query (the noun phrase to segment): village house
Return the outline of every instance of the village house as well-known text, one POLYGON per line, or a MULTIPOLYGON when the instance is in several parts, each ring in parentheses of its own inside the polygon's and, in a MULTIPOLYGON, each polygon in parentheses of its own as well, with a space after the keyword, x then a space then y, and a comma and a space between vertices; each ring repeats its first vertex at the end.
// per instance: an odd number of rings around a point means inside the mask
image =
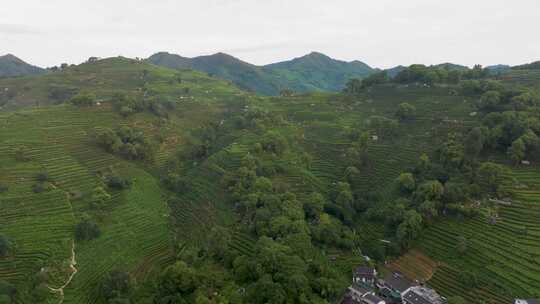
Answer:
POLYGON ((354 283, 358 283, 367 284, 371 286, 374 286, 376 280, 377 274, 377 273, 376 269, 372 267, 361 266, 356 268, 353 272, 353 281, 354 283))
POLYGON ((436 291, 430 288, 423 286, 414 286, 409 288, 404 292, 402 294, 402 300, 404 304, 442 304, 446 303, 445 299, 439 295, 436 291))
POLYGON ((407 279, 404 275, 398 272, 394 272, 389 274, 383 279, 378 280, 376 284, 381 294, 397 303, 400 303, 402 299, 402 294, 408 289, 416 285, 411 281, 407 279))

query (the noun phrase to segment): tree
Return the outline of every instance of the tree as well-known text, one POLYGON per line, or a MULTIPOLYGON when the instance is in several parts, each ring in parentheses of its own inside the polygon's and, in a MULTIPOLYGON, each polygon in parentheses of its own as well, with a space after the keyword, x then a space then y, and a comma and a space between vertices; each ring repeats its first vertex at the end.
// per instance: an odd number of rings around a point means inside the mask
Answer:
POLYGON ((404 248, 408 248, 412 240, 416 239, 419 235, 422 229, 422 216, 414 210, 410 210, 405 213, 403 222, 399 225, 396 234, 397 239, 404 248))
POLYGON ((508 148, 508 153, 510 157, 515 164, 519 164, 520 161, 523 160, 526 154, 526 146, 523 140, 521 139, 517 139, 512 143, 511 147, 508 148))
POLYGON ((280 96, 285 97, 290 97, 295 95, 293 94, 295 94, 293 90, 286 88, 287 89, 282 89, 280 92, 280 96))
POLYGON ((411 173, 401 173, 398 178, 397 180, 400 188, 403 192, 409 193, 415 190, 416 186, 416 182, 413 174, 411 173))
POLYGON ((415 198, 417 202, 432 201, 441 201, 442 197, 444 193, 444 187, 439 181, 435 180, 431 180, 423 183, 418 187, 414 194, 415 198))
POLYGON ((131 287, 131 280, 128 273, 123 271, 117 270, 112 270, 107 276, 104 280, 101 285, 101 291, 104 298, 110 303, 117 303, 121 300, 126 300, 131 287))
POLYGON ((479 184, 486 193, 490 194, 494 194, 498 196, 502 195, 501 191, 504 184, 506 182, 509 180, 509 173, 507 169, 501 165, 489 162, 486 162, 481 164, 480 168, 478 170, 478 180, 479 184))
POLYGON ((484 132, 481 128, 475 127, 468 133, 465 139, 464 144, 465 152, 466 156, 472 159, 476 159, 480 153, 483 149, 485 141, 485 137, 484 132))
POLYGON ((310 219, 318 220, 320 216, 324 209, 325 201, 324 197, 319 193, 313 192, 309 197, 304 204, 303 207, 307 218, 310 219))
POLYGON ((102 210, 105 206, 106 202, 111 198, 111 196, 103 187, 99 186, 98 186, 94 188, 92 195, 92 200, 91 205, 95 208, 99 210, 102 210))
POLYGON ((346 86, 344 90, 345 93, 353 95, 356 95, 361 93, 363 88, 362 85, 362 81, 359 79, 355 79, 350 79, 346 84, 346 86))
POLYGON ((457 250, 459 254, 463 254, 467 251, 468 247, 468 242, 467 238, 463 236, 459 236, 457 240, 456 250, 457 250))
POLYGON ((495 91, 491 90, 493 91, 488 91, 483 94, 480 99, 479 105, 480 109, 488 111, 492 111, 496 109, 499 105, 501 101, 501 94, 497 91, 495 91))
POLYGON ((76 239, 80 241, 87 240, 91 240, 96 238, 100 236, 101 232, 98 226, 95 222, 88 220, 83 220, 76 225, 75 230, 75 235, 76 239))
POLYGON ((8 255, 11 249, 12 245, 11 241, 5 236, 1 234, 0 235, 0 257, 4 257, 8 255))
POLYGON ((353 207, 353 200, 354 200, 352 192, 349 183, 339 182, 337 186, 338 190, 337 189, 336 204, 338 205, 346 210, 346 212, 349 212, 353 210, 352 205, 353 207))
POLYGON ((210 255, 220 259, 224 257, 228 249, 229 244, 231 240, 231 236, 228 230, 224 228, 220 227, 213 227, 210 232, 206 245, 206 249, 210 255))
POLYGON ((360 174, 360 170, 354 166, 350 166, 346 168, 345 173, 345 177, 349 183, 349 184, 353 184, 357 176, 358 177, 360 174))
POLYGON ((438 207, 439 203, 435 201, 425 200, 427 201, 422 202, 419 207, 418 209, 426 220, 430 220, 438 215, 438 207))
POLYGON ((478 275, 474 272, 466 270, 462 271, 458 274, 458 279, 463 285, 469 289, 473 289, 478 287, 480 282, 479 283, 478 275))
POLYGON ((201 277, 196 270, 189 266, 185 262, 179 261, 164 270, 160 276, 157 283, 157 288, 156 303, 161 303, 165 304, 172 303, 188 303, 188 297, 192 297, 197 288, 201 285, 201 277))
POLYGON ((286 138, 284 137, 280 134, 274 131, 268 131, 263 137, 261 142, 262 146, 265 151, 274 153, 278 155, 280 155, 287 149, 288 145, 286 138))
POLYGON ((401 121, 405 121, 414 119, 416 114, 416 107, 408 103, 401 103, 399 105, 395 115, 401 121))
POLYGON ((0 303, 3 304, 10 304, 15 296, 16 295, 17 291, 16 287, 9 283, 3 280, 0 280, 0 303))
POLYGON ((80 93, 70 99, 70 102, 74 105, 82 107, 87 107, 92 106, 96 104, 96 97, 94 94, 88 93, 80 93))
POLYGON ((47 171, 41 171, 43 172, 39 172, 36 176, 37 181, 41 182, 45 182, 49 180, 49 175, 47 171))

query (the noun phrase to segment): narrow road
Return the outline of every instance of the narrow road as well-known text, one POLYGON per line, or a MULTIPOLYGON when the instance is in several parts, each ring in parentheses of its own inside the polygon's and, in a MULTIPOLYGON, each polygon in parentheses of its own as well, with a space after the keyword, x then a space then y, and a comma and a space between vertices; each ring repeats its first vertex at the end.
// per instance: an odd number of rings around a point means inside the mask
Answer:
POLYGON ((68 286, 77 272, 78 272, 77 268, 74 266, 77 264, 76 260, 75 251, 75 242, 73 239, 72 244, 72 250, 71 248, 72 253, 69 267, 71 272, 67 280, 61 287, 57 288, 53 288, 49 286, 49 288, 52 292, 57 293, 60 295, 60 299, 59 304, 63 303, 64 299, 64 288, 68 286))

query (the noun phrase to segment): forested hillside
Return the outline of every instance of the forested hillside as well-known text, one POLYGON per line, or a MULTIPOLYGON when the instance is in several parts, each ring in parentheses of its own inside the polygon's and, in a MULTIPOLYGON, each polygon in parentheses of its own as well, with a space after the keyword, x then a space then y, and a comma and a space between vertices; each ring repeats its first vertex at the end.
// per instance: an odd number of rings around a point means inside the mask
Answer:
MULTIPOLYGON (((447 298, 461 297, 469 303, 508 303, 512 298, 540 296, 539 226, 538 221, 540 158, 540 97, 533 73, 522 72, 522 78, 494 76, 484 68, 462 69, 447 65, 429 67, 418 65, 396 69, 392 78, 382 71, 361 79, 344 80, 343 92, 298 94, 293 90, 277 98, 246 93, 233 84, 177 65, 170 69, 123 57, 89 62, 37 77, 0 79, 2 112, 0 112, 0 281, 3 300, 8 303, 274 303, 337 303, 350 282, 353 267, 369 264, 384 272, 398 269, 411 278, 424 280, 447 298)), ((285 69, 296 79, 306 70, 302 60, 276 66, 274 71, 285 69)))

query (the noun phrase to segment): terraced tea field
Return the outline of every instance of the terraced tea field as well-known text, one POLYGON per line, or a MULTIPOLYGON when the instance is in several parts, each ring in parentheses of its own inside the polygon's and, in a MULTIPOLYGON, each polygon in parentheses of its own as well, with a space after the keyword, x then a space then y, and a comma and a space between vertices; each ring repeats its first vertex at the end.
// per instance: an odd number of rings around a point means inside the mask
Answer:
POLYGON ((513 170, 513 176, 518 180, 518 185, 514 186, 515 197, 510 205, 496 205, 498 218, 495 224, 490 224, 489 217, 487 211, 475 219, 459 221, 453 220, 446 220, 429 228, 418 244, 422 250, 437 261, 447 266, 439 268, 429 283, 439 289, 443 294, 448 296, 461 294, 468 295, 472 303, 479 303, 483 298, 475 296, 477 289, 488 295, 483 299, 491 299, 497 303, 508 303, 503 300, 515 297, 533 297, 539 295, 540 287, 540 170, 536 168, 518 168, 513 170), (480 283, 478 288, 472 289, 459 281, 459 274, 464 269, 469 269, 477 274, 480 283), (467 241, 467 250, 461 255, 456 251, 459 237, 464 237, 467 241))
POLYGON ((117 125, 120 120, 108 109, 81 109, 68 106, 59 106, 45 109, 35 109, 0 115, 0 163, 2 167, 0 181, 9 189, 0 195, 0 232, 14 241, 14 253, 0 261, 0 279, 6 280, 19 286, 18 302, 27 303, 32 301, 26 283, 40 272, 46 272, 50 278, 47 283, 52 289, 63 285, 71 274, 67 262, 71 257, 71 248, 74 236, 74 226, 88 211, 88 198, 93 188, 101 182, 95 172, 112 167, 123 175, 132 179, 133 183, 129 189, 121 192, 111 192, 112 197, 107 203, 107 214, 98 221, 102 234, 98 239, 85 242, 75 242, 75 258, 78 271, 64 290, 64 303, 96 303, 99 294, 96 290, 106 274, 113 269, 121 269, 136 272, 140 277, 155 267, 168 263, 172 254, 167 203, 156 178, 136 166, 102 151, 89 140, 95 126, 110 127, 117 125), (32 186, 37 183, 36 176, 40 172, 48 172, 51 188, 41 193, 33 193, 32 186), (24 153, 25 160, 17 160, 16 155, 24 153))

